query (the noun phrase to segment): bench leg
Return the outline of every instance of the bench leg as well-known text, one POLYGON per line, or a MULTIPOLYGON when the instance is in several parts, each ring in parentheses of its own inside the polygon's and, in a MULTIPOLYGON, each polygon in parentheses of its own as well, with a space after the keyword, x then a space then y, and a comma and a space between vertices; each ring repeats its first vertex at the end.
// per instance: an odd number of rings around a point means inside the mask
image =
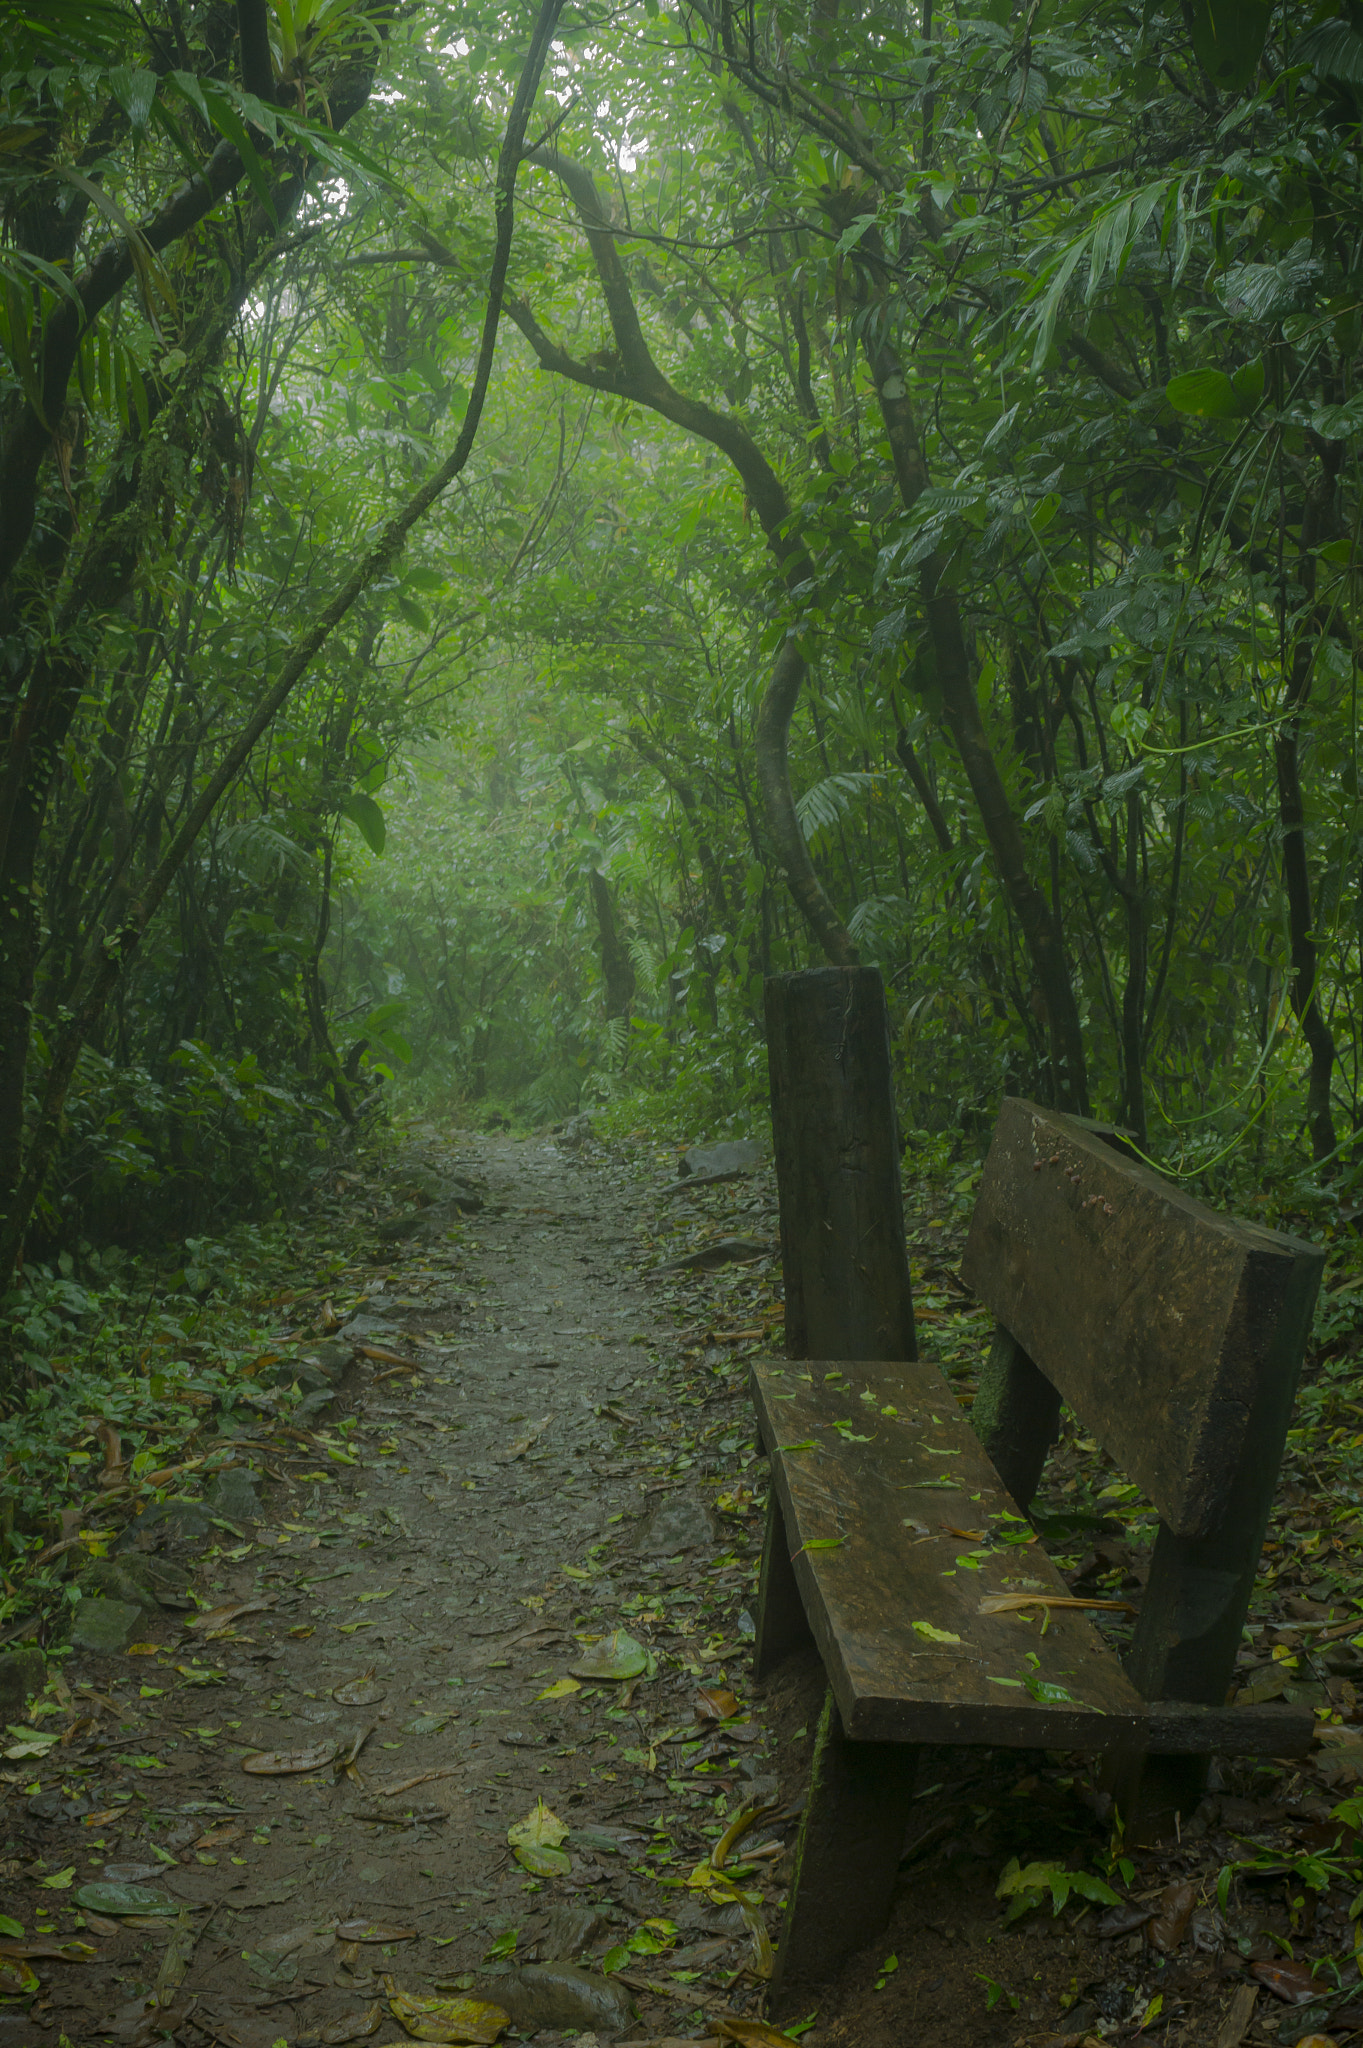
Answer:
POLYGON ((759 1582, 754 1653, 754 1677, 760 1679, 787 1656, 814 1643, 791 1562, 782 1510, 773 1484, 769 1495, 764 1545, 759 1582))
POLYGON ((992 1347, 981 1375, 970 1418, 988 1456, 1017 1504, 1025 1513, 1035 1493, 1048 1452, 1059 1434, 1061 1395, 1005 1328, 996 1324, 992 1347))
MULTIPOLYGON (((1138 1623, 1125 1662, 1129 1677, 1145 1698, 1184 1700, 1215 1706, 1225 1703, 1258 1567, 1290 1411, 1296 1375, 1285 1372, 1270 1378, 1252 1410, 1240 1465, 1218 1524, 1204 1537, 1178 1537, 1160 1523, 1138 1623)), ((1205 1789, 1208 1757, 1137 1757, 1118 1754, 1111 1759, 1105 1780, 1133 1840, 1151 1841, 1175 1832, 1177 1814, 1189 1819, 1205 1789)))
POLYGON ((874 1940, 887 1924, 912 1801, 919 1750, 911 1745, 849 1741, 844 1735, 832 1692, 826 1698, 817 1736, 809 1792, 798 1839, 772 1990, 773 2011, 790 2013, 807 1987, 828 1981, 852 1953, 874 1940))

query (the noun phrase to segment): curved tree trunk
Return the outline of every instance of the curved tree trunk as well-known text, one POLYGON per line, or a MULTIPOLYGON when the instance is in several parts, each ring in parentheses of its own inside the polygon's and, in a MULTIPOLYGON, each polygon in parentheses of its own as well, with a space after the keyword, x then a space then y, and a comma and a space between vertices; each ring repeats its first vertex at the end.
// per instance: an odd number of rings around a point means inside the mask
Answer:
MULTIPOLYGON (((788 589, 815 578, 815 568, 802 544, 791 536, 791 505, 779 477, 740 419, 678 392, 657 366, 644 335, 614 232, 590 172, 550 148, 527 151, 527 160, 557 175, 577 210, 591 251, 616 344, 614 358, 580 364, 546 334, 525 302, 508 301, 508 310, 544 368, 592 390, 628 397, 723 451, 737 471, 788 589)), ((756 736, 758 778, 766 826, 798 907, 832 965, 856 964, 858 956, 852 939, 818 878, 798 823, 788 764, 789 730, 807 664, 790 640, 777 655, 759 713, 756 736)))

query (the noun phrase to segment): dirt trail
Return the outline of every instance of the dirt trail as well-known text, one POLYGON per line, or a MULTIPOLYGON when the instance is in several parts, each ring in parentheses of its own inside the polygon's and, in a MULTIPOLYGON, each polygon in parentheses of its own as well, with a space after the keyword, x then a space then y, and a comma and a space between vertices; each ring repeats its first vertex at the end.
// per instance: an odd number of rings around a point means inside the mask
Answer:
POLYGON ((319 1443, 281 1437, 262 1416, 219 1498, 241 1534, 172 1517, 142 1539, 193 1568, 199 1598, 271 1602, 205 1642, 167 1614, 144 1623, 139 1654, 73 1652, 63 1673, 79 1708, 103 1695, 100 1727, 36 1795, 12 1786, 8 1909, 31 1931, 40 1899, 56 1932, 80 1931, 65 1895, 32 1884, 74 1865, 72 1886, 125 1876, 162 1888, 191 1909, 196 1946, 181 1988, 147 2016, 171 1924, 91 1922, 99 1960, 88 1969, 58 1967, 31 2018, 0 2012, 0 2041, 91 2038, 213 2040, 259 2048, 359 2022, 382 1999, 376 2042, 407 2039, 388 2011, 384 1975, 411 1993, 499 1997, 538 2043, 593 2027, 593 2002, 569 1976, 516 1991, 523 1961, 586 1958, 603 2029, 642 2039, 696 2029, 707 2005, 742 2011, 758 1998, 751 1929, 736 1905, 656 1879, 686 1879, 735 1807, 774 1789, 756 1724, 696 1721, 697 1689, 740 1681, 760 1523, 741 1473, 751 1434, 722 1350, 701 1394, 676 1381, 674 1326, 633 1266, 653 1206, 640 1172, 595 1146, 463 1137, 411 1147, 388 1177, 392 1194, 455 1174, 480 1180, 485 1208, 448 1234, 413 1238, 360 1277, 342 1340, 423 1362, 416 1377, 371 1356, 349 1367, 319 1443), (592 1638, 622 1628, 651 1651, 651 1677, 554 1688, 592 1638), (506 1833, 541 1800, 568 1825, 566 1876, 540 1881, 513 1859, 506 1833), (351 1773, 247 1776, 243 1756, 353 1738, 371 1727, 351 1773), (333 1931, 337 1920, 416 1928, 416 1940, 349 1944, 333 1931), (634 1939, 638 1949, 602 1990, 601 1954, 634 1939), (248 1472, 265 1497, 259 1524, 240 1519, 248 1472), (333 1693, 369 1674, 372 1704, 343 1705, 333 1693), (737 1514, 715 1511, 729 1474, 737 1514))

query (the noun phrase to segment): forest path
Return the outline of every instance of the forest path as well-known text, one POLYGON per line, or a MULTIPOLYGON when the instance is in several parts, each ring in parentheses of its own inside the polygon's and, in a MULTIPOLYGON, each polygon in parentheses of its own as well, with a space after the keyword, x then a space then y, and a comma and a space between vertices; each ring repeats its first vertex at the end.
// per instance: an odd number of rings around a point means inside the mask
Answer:
MULTIPOLYGON (((302 1444, 252 1419, 218 1501, 240 1534, 173 1519, 141 1537, 196 1568, 196 1593, 218 1604, 269 1601, 206 1639, 159 1615, 134 1654, 73 1653, 65 1677, 104 1696, 116 1752, 82 1788, 100 1823, 64 1809, 41 1828, 43 1867, 76 1864, 76 1883, 129 1880, 157 1886, 191 1909, 192 1960, 164 2009, 146 2011, 167 1951, 166 1924, 95 1919, 99 1968, 59 1972, 43 2019, 79 2043, 105 2032, 143 2048, 178 2020, 177 2038, 251 2048, 304 2041, 403 2040, 383 1978, 409 1993, 496 1999, 535 2042, 704 2033, 706 2012, 757 2009, 752 1920, 732 1901, 679 1887, 740 1805, 775 1792, 758 1723, 734 1716, 724 1686, 743 1688, 760 1523, 746 1482, 753 1429, 732 1347, 677 1349, 675 1311, 725 1314, 771 1285, 743 1267, 647 1284, 635 1267, 671 1160, 635 1165, 594 1145, 462 1136, 409 1145, 386 1175, 390 1196, 469 1176, 482 1183, 483 1211, 337 1280, 342 1344, 421 1361, 414 1375, 370 1355, 347 1368, 337 1410, 302 1444), (538 1880, 515 1860, 506 1836, 542 1800, 569 1827, 556 1874, 538 1880), (652 1663, 639 1681, 569 1679, 592 1640, 616 1629, 647 1647, 652 1663), (340 1741, 343 1755, 369 1729, 353 1765, 271 1777, 247 1774, 244 1758, 340 1741), (520 1977, 522 1963, 558 1959, 590 1972, 520 1977), (627 1967, 601 1976, 602 1955, 633 1940, 627 1967), (249 1523, 248 1472, 267 1494, 261 1520, 249 1523)), ((770 1198, 746 1184, 710 1191, 688 1210, 703 1237, 770 1198)), ((289 1337, 325 1363, 314 1292, 289 1337)), ((778 1853, 773 1846, 746 1888, 764 1894, 778 1853)))

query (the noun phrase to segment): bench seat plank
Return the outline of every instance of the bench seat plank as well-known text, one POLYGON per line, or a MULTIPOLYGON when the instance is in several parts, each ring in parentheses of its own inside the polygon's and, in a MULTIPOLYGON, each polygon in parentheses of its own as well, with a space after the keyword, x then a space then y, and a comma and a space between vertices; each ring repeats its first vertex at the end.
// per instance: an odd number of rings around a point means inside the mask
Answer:
POLYGON ((847 1734, 853 1740, 1103 1751, 1116 1748, 1294 1754, 1310 1746, 1312 1717, 1299 1709, 1148 1707, 1084 1612, 1069 1607, 981 1613, 992 1597, 1034 1593, 1067 1598, 1069 1591, 1039 1543, 1007 1543, 1004 1534, 1026 1535, 1028 1526, 996 1474, 943 1376, 929 1363, 756 1362, 751 1389, 802 1601, 847 1734))

